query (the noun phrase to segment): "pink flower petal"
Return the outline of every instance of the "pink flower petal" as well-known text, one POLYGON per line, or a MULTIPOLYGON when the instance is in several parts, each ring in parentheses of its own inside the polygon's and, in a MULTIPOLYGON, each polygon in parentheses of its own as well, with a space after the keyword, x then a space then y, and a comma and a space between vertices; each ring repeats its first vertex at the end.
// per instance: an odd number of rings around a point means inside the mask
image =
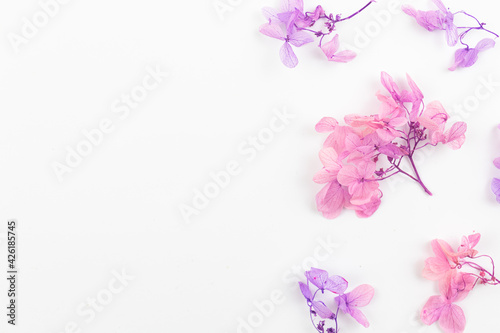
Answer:
POLYGON ((424 324, 430 325, 437 321, 440 317, 444 307, 448 304, 445 298, 441 296, 431 296, 426 303, 423 308, 421 312, 421 319, 424 324))
POLYGON ((346 63, 352 61, 357 55, 354 51, 346 50, 339 52, 333 56, 332 61, 337 62, 346 63))
POLYGON ((498 158, 496 158, 493 162, 496 168, 500 169, 500 157, 498 158))
POLYGON ((371 285, 364 284, 357 287, 347 294, 346 293, 348 306, 362 307, 368 305, 372 299, 374 295, 374 289, 371 285))
POLYGON ((318 211, 322 213, 325 218, 329 219, 333 219, 339 216, 343 209, 347 194, 341 185, 336 181, 332 181, 332 182, 324 186, 322 190, 316 195, 316 202, 318 211))
POLYGON ((350 308, 349 311, 349 313, 355 320, 366 328, 370 327, 369 326, 369 323, 365 315, 358 309, 354 308, 350 308))
POLYGON ((458 306, 454 304, 451 304, 444 307, 443 308, 439 321, 440 327, 447 333, 461 333, 464 331, 466 322, 465 316, 463 310, 458 306))
POLYGON ((316 131, 321 133, 324 132, 332 132, 338 124, 338 121, 333 118, 329 117, 324 117, 316 124, 315 129, 316 131))
POLYGON ((322 50, 329 60, 333 59, 332 58, 338 50, 339 48, 339 36, 337 33, 332 39, 332 40, 326 43, 323 43, 321 47, 322 50))
POLYGON ((446 144, 455 150, 460 148, 463 144, 465 141, 465 134, 467 127, 466 123, 462 122, 455 122, 449 130, 444 133, 445 139, 446 144))

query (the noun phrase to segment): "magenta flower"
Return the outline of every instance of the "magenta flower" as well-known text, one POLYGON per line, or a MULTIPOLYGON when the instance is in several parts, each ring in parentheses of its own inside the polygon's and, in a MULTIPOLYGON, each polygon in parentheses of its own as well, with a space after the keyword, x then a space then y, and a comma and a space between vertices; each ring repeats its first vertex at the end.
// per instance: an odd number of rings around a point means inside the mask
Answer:
POLYGON ((329 276, 328 272, 315 268, 311 268, 311 270, 306 272, 307 284, 299 281, 299 286, 302 294, 306 300, 309 308, 311 321, 313 325, 319 333, 335 333, 339 332, 338 318, 340 309, 344 313, 350 315, 366 328, 370 325, 365 315, 357 308, 368 305, 373 297, 374 293, 374 288, 366 284, 358 287, 346 294, 344 293, 349 283, 343 278, 339 276, 329 276), (325 289, 339 295, 334 298, 337 307, 335 311, 326 304, 333 304, 333 302, 326 302, 316 300, 316 297, 319 292, 324 293, 325 289), (318 288, 313 292, 311 291, 309 283, 318 288), (318 316, 322 319, 316 324, 314 318, 318 316))
POLYGON ((469 293, 477 284, 494 285, 500 284, 500 280, 495 277, 495 265, 493 259, 486 255, 482 255, 478 256, 478 251, 474 249, 480 239, 480 234, 474 234, 462 237, 462 241, 456 252, 452 250, 451 246, 446 242, 442 240, 434 240, 431 242, 433 251, 436 256, 426 259, 423 275, 428 279, 438 281, 439 287, 440 295, 430 297, 424 306, 421 312, 421 319, 424 324, 429 325, 438 322, 442 330, 447 333, 460 333, 464 331, 466 322, 465 315, 461 307, 455 304, 467 297, 469 293), (476 259, 487 258, 492 264, 491 272, 477 263, 476 259), (465 267, 469 268, 467 272, 460 271, 465 267))
POLYGON ((466 123, 458 122, 447 128, 449 117, 440 102, 432 102, 427 105, 423 103, 423 93, 407 74, 408 89, 401 89, 391 76, 383 72, 380 81, 390 95, 378 93, 377 98, 381 104, 378 114, 366 115, 352 114, 344 117, 346 125, 341 125, 334 118, 328 117, 322 118, 316 126, 317 132, 328 133, 319 157, 324 167, 314 177, 315 183, 326 184, 316 197, 317 208, 325 217, 331 219, 338 217, 343 209, 354 210, 358 217, 368 217, 375 213, 381 203, 382 194, 379 183, 398 174, 404 175, 416 181, 429 195, 433 195, 424 184, 417 170, 414 160, 414 155, 418 150, 444 143, 453 149, 459 149, 465 141, 466 123), (402 163, 406 159, 413 170, 404 170, 402 163))
POLYGON ((499 37, 497 34, 485 28, 485 23, 481 23, 477 18, 464 11, 460 11, 453 13, 445 6, 441 0, 433 0, 433 2, 438 8, 438 10, 430 11, 423 11, 417 10, 409 5, 403 5, 402 10, 407 14, 415 18, 418 24, 424 27, 429 31, 440 30, 446 31, 447 45, 454 46, 459 42, 466 47, 458 49, 455 54, 455 64, 448 69, 453 71, 458 67, 471 67, 477 60, 477 56, 479 52, 494 47, 495 43, 490 39, 484 39, 477 44, 476 48, 472 48, 462 40, 472 31, 484 31, 493 35, 499 37), (457 27, 454 22, 455 16, 462 14, 474 20, 477 26, 465 26, 457 27))
POLYGON ((260 32, 269 37, 285 41, 281 49, 279 54, 284 65, 290 68, 297 66, 298 60, 291 46, 299 47, 309 43, 314 40, 313 36, 320 38, 319 46, 325 54, 329 61, 342 62, 347 62, 352 60, 356 56, 354 52, 350 51, 344 51, 338 52, 339 46, 339 38, 336 34, 333 39, 323 45, 322 42, 325 36, 329 35, 336 30, 336 25, 341 22, 351 19, 370 5, 375 0, 370 0, 365 6, 355 13, 345 18, 341 18, 341 14, 326 14, 322 6, 317 5, 313 12, 304 12, 304 7, 303 0, 283 0, 281 9, 277 10, 267 7, 263 8, 263 12, 264 16, 268 22, 260 27, 260 32), (313 29, 319 21, 321 28, 313 29))
POLYGON ((479 52, 495 47, 495 42, 493 39, 485 38, 477 43, 476 48, 467 48, 469 47, 458 49, 455 54, 455 63, 448 69, 452 71, 459 67, 465 68, 469 67, 475 64, 478 59, 479 52))

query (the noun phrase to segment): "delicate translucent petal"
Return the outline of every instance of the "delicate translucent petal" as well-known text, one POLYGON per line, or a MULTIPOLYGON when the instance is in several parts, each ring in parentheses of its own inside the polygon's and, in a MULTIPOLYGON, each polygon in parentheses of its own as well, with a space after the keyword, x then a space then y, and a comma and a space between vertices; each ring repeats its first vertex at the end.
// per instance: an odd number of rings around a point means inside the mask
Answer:
POLYGON ((462 48, 455 51, 455 62, 449 69, 450 71, 454 71, 455 69, 459 67, 463 67, 463 65, 462 65, 469 50, 465 49, 466 48, 462 48))
POLYGON ((267 36, 278 39, 283 40, 287 37, 286 36, 282 28, 279 24, 269 23, 262 25, 259 30, 262 33, 267 36))
POLYGON ((500 203, 500 179, 496 178, 492 179, 491 188, 496 197, 497 202, 500 203))
POLYGON ((367 218, 373 215, 378 209, 381 203, 381 193, 379 190, 379 192, 372 196, 371 201, 363 205, 356 206, 352 206, 352 208, 356 210, 356 215, 361 218, 367 218))
POLYGON ((338 170, 332 169, 334 170, 326 169, 328 168, 323 168, 314 175, 313 180, 314 182, 318 184, 322 184, 329 183, 336 180, 337 178, 338 170))
POLYGON ((446 30, 447 42, 449 46, 454 46, 457 44, 458 40, 458 30, 456 26, 452 23, 447 26, 446 30))
POLYGON ((366 317, 359 309, 355 308, 350 308, 349 311, 350 314, 355 320, 366 328, 369 327, 369 323, 366 317))
POLYGON ((423 94, 419 88, 410 76, 407 73, 407 80, 410 87, 415 98, 420 100, 423 99, 424 95, 423 94))
POLYGON ((278 18, 277 16, 278 12, 276 9, 269 7, 265 7, 261 9, 264 16, 267 20, 277 20, 278 18))
POLYGON ((310 290, 309 286, 302 282, 299 282, 299 286, 301 291, 303 295, 306 299, 306 300, 311 301, 312 299, 312 294, 310 290))
POLYGON ((372 299, 374 295, 374 289, 371 285, 364 284, 357 287, 346 295, 347 299, 347 303, 349 307, 355 306, 356 307, 362 307, 368 305, 372 299))
POLYGON ((463 144, 465 141, 465 134, 467 127, 466 123, 464 122, 457 122, 453 124, 451 128, 444 133, 445 137, 446 144, 455 150, 460 148, 463 144))
POLYGON ((290 36, 289 43, 293 45, 294 46, 299 47, 308 43, 314 42, 314 38, 308 32, 304 31, 298 31, 296 32, 290 36))
POLYGON ((332 319, 333 315, 333 313, 323 302, 317 301, 313 301, 312 304, 313 309, 314 309, 319 316, 324 319, 332 319))
POLYGON ((325 284, 328 279, 328 272, 324 270, 316 268, 311 268, 310 270, 305 272, 305 275, 308 281, 320 289, 324 289, 325 284))
POLYGON ((440 258, 432 257, 427 259, 426 260, 424 269, 422 275, 426 278, 430 280, 438 280, 442 278, 444 274, 445 274, 451 269, 448 260, 440 258))
POLYGON ((479 51, 483 51, 494 47, 495 46, 495 42, 494 40, 489 38, 485 38, 478 42, 478 43, 475 48, 476 49, 479 51))
POLYGON ((338 172, 342 166, 338 160, 338 155, 336 151, 331 147, 327 147, 320 150, 319 157, 324 167, 331 169, 337 169, 338 172))
POLYGON ((339 36, 337 33, 332 39, 331 41, 322 44, 321 47, 322 50, 329 60, 333 59, 332 58, 338 50, 339 48, 339 36))
POLYGON ((448 11, 446 7, 441 0, 432 0, 432 1, 439 9, 441 11, 444 13, 447 13, 448 11))
POLYGON ((316 124, 315 129, 316 131, 321 133, 324 132, 332 132, 338 124, 338 121, 333 118, 329 117, 324 117, 316 124))
POLYGON ((461 67, 467 68, 465 67, 470 67, 476 63, 478 59, 479 50, 475 49, 472 48, 466 53, 462 63, 461 62, 461 67))
POLYGON ((444 307, 443 308, 439 321, 440 327, 447 333, 461 333, 464 331, 466 322, 465 316, 463 310, 458 306, 454 304, 451 304, 444 307))
POLYGON ((413 6, 409 5, 402 5, 401 10, 402 8, 403 12, 410 16, 415 17, 417 16, 417 12, 415 8, 413 6))
POLYGON ((441 296, 431 296, 426 303, 423 308, 421 312, 421 319, 424 324, 430 325, 437 321, 440 317, 444 307, 448 304, 445 298, 441 296))
POLYGON ((348 283, 343 277, 334 275, 334 276, 329 277, 325 284, 325 289, 338 294, 343 294, 347 288, 348 287, 348 283))
POLYGON ((352 165, 344 165, 342 169, 339 171, 338 178, 339 183, 345 186, 348 186, 356 182, 359 178, 358 170, 357 170, 356 166, 352 165))
POLYGON ((346 63, 352 61, 357 55, 354 51, 346 50, 339 52, 333 56, 332 61, 337 62, 346 63))
POLYGON ((285 42, 281 48, 280 52, 280 56, 282 61, 284 65, 290 68, 293 68, 297 66, 298 62, 298 60, 292 48, 289 43, 285 42))
POLYGON ((349 199, 349 196, 346 189, 341 186, 337 181, 332 181, 332 182, 324 186, 322 190, 316 195, 316 202, 318 211, 322 213, 324 217, 329 219, 333 219, 339 216, 345 204, 349 199))

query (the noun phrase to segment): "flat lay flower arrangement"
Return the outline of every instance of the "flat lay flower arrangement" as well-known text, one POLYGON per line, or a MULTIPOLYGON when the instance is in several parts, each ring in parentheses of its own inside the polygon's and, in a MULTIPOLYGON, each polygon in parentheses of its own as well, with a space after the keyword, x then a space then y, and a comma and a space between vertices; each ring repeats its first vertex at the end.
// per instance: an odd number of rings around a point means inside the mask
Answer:
MULTIPOLYGON (((465 141, 466 123, 461 121, 450 123, 448 113, 439 101, 424 102, 424 94, 410 76, 406 76, 406 87, 399 86, 389 74, 381 72, 381 82, 385 92, 376 93, 378 113, 345 114, 343 125, 334 117, 324 117, 315 125, 316 132, 328 134, 319 153, 322 168, 313 177, 314 182, 323 186, 316 196, 316 208, 327 219, 337 218, 344 209, 353 210, 359 218, 371 217, 380 207, 383 195, 380 183, 395 176, 408 177, 420 186, 426 194, 433 195, 424 182, 415 162, 415 156, 420 150, 445 145, 454 150, 461 148, 465 141)), ((466 321, 464 311, 457 303, 463 300, 476 286, 500 284, 495 275, 495 263, 489 255, 479 255, 475 248, 481 238, 480 233, 463 237, 460 245, 455 252, 446 241, 435 239, 431 243, 434 256, 426 259, 423 277, 438 282, 439 295, 431 296, 425 304, 420 315, 421 321, 428 326, 436 322, 445 333, 462 333, 465 329, 466 321)), ((318 46, 329 61, 347 63, 357 56, 352 50, 342 50, 337 28, 342 22, 352 19, 377 1, 370 1, 357 11, 345 17, 340 14, 327 13, 320 4, 306 10, 303 0, 282 0, 280 9, 265 7, 262 11, 267 22, 260 26, 259 32, 283 43, 279 53, 282 62, 286 67, 295 68, 299 62, 294 49, 314 42, 316 37, 318 46)), ((364 327, 369 327, 369 321, 359 308, 369 304, 374 294, 374 288, 365 284, 347 292, 348 282, 341 276, 329 275, 327 271, 314 268, 305 273, 306 283, 300 282, 299 287, 309 309, 309 317, 316 331, 320 333, 339 333, 342 314, 349 315, 364 327)), ((435 8, 428 10, 420 10, 406 4, 401 7, 401 11, 414 18, 417 23, 428 31, 443 32, 448 47, 456 47, 453 64, 447 69, 452 71, 473 66, 477 61, 481 52, 494 48, 497 35, 475 16, 463 10, 453 11, 440 0, 430 0, 435 8), (481 37, 475 45, 471 46, 471 39, 481 37)), ((491 188, 500 204, 500 178, 493 178, 491 188)), ((494 166, 500 170, 500 157, 494 160, 494 166)))
POLYGON ((470 292, 479 285, 496 285, 500 283, 495 274, 495 263, 489 255, 480 255, 475 248, 481 237, 478 233, 463 237, 460 245, 456 251, 444 240, 434 239, 431 244, 434 255, 425 261, 425 267, 423 271, 423 277, 438 282, 440 295, 430 297, 421 312, 421 319, 427 326, 437 322, 443 331, 447 333, 459 333, 464 331, 466 323, 465 315, 461 307, 455 303, 465 299, 470 292))
POLYGON ((322 118, 316 126, 316 131, 329 133, 319 154, 323 167, 314 177, 314 181, 319 184, 325 184, 316 197, 317 209, 327 218, 332 219, 338 217, 344 208, 354 210, 359 217, 369 217, 380 207, 382 195, 380 182, 397 175, 404 175, 419 184, 427 194, 433 195, 423 182, 414 161, 414 154, 424 148, 444 144, 453 149, 459 149, 465 141, 466 124, 462 122, 447 124, 449 116, 440 102, 434 101, 426 105, 423 101, 424 95, 412 79, 407 75, 409 90, 401 89, 387 73, 382 72, 381 81, 388 94, 376 93, 379 103, 379 113, 370 115, 354 114, 344 116, 345 125, 341 125, 336 119, 329 117, 322 118), (408 162, 409 170, 403 167, 404 160, 408 162))

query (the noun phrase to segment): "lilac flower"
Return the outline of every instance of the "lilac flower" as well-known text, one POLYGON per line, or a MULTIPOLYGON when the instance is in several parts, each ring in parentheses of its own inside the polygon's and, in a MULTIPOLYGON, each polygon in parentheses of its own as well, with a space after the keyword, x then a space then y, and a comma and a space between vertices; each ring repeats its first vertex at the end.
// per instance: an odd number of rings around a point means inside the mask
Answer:
POLYGON ((300 47, 306 44, 314 41, 313 37, 308 34, 307 32, 299 30, 293 27, 289 29, 285 29, 281 24, 275 23, 270 23, 262 25, 260 28, 260 32, 270 37, 285 41, 280 51, 280 57, 284 65, 290 68, 296 67, 298 63, 298 60, 291 46, 292 45, 298 47, 300 47))
POLYGON ((291 46, 299 47, 312 42, 315 36, 320 38, 319 46, 327 56, 328 60, 339 62, 347 62, 351 60, 355 57, 355 53, 351 51, 344 51, 338 52, 338 34, 329 42, 323 45, 322 42, 324 37, 331 34, 336 28, 337 23, 350 19, 358 14, 370 5, 375 0, 370 0, 365 6, 353 14, 345 18, 341 18, 341 14, 326 14, 322 6, 318 5, 312 12, 305 12, 304 7, 303 0, 282 0, 282 5, 280 9, 275 9, 267 7, 262 9, 264 16, 268 22, 260 27, 260 32, 270 37, 285 41, 280 51, 280 56, 284 65, 290 68, 297 67, 298 60, 291 46), (321 28, 312 28, 321 20, 321 28))
POLYGON ((459 67, 469 67, 475 64, 478 59, 479 52, 495 47, 495 41, 489 38, 485 38, 478 42, 475 48, 467 48, 469 47, 458 49, 455 54, 455 63, 448 69, 452 71, 459 67))
POLYGON ((329 276, 328 272, 317 268, 313 268, 305 273, 308 283, 299 282, 300 289, 307 302, 309 309, 311 321, 316 330, 320 333, 339 333, 338 322, 338 317, 340 309, 344 313, 349 314, 365 327, 369 326, 368 321, 362 312, 358 308, 369 304, 373 296, 374 292, 373 286, 365 285, 361 285, 345 295, 344 293, 347 288, 347 281, 343 278, 339 276, 329 276), (336 310, 326 305, 325 302, 316 300, 316 296, 320 291, 324 293, 324 290, 329 290, 340 295, 334 298, 335 302, 327 302, 327 304, 337 304, 336 310), (313 292, 309 289, 309 282, 318 288, 313 292), (322 319, 316 325, 314 319, 318 316, 322 319), (333 327, 327 327, 327 323, 331 323, 333 327))
POLYGON ((445 6, 441 0, 432 0, 434 4, 438 7, 441 12, 443 16, 443 27, 446 32, 447 38, 447 42, 449 46, 455 46, 458 41, 458 31, 457 27, 454 23, 454 14, 449 11, 445 6))
POLYGON ((492 39, 484 39, 477 44, 476 48, 472 48, 464 42, 464 38, 473 31, 483 31, 499 37, 497 34, 485 28, 486 23, 481 23, 476 17, 464 11, 460 11, 453 13, 445 6, 441 0, 432 0, 434 4, 438 7, 438 10, 428 11, 421 11, 416 9, 409 5, 403 5, 402 10, 407 14, 415 18, 418 24, 424 27, 429 31, 440 30, 446 31, 447 45, 454 46, 459 42, 466 47, 458 49, 455 54, 455 62, 453 66, 449 68, 452 71, 459 67, 471 67, 477 60, 478 52, 494 47, 495 43, 492 39), (461 14, 473 19, 478 26, 463 26, 457 27, 454 22, 455 16, 461 14))

